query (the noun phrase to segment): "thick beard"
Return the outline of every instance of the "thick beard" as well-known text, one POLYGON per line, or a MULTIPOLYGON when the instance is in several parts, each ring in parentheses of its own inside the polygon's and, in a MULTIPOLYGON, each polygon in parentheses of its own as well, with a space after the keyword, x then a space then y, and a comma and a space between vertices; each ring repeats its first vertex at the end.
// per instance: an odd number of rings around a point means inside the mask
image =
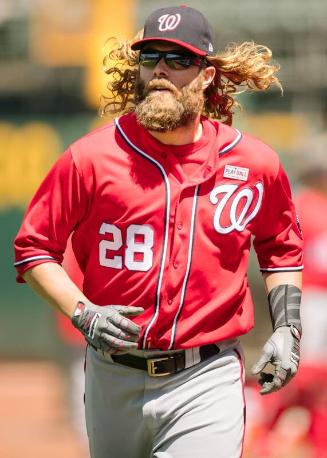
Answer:
POLYGON ((189 84, 179 90, 169 81, 163 78, 151 80, 146 87, 143 80, 138 77, 135 88, 135 101, 136 105, 135 112, 139 123, 148 130, 160 132, 165 132, 172 131, 179 127, 187 125, 195 119, 197 115, 201 112, 204 104, 204 96, 202 87, 203 77, 201 73, 189 84), (167 89, 161 92, 160 89, 167 89))

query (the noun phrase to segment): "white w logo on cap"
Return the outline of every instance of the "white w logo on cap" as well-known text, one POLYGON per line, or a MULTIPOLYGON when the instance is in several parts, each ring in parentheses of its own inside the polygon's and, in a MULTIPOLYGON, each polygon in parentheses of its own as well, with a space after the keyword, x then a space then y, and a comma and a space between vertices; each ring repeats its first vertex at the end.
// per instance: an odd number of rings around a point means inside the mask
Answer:
POLYGON ((179 24, 181 20, 181 16, 178 12, 177 14, 171 15, 167 14, 163 15, 158 19, 159 24, 159 29, 161 32, 169 30, 174 30, 179 24))

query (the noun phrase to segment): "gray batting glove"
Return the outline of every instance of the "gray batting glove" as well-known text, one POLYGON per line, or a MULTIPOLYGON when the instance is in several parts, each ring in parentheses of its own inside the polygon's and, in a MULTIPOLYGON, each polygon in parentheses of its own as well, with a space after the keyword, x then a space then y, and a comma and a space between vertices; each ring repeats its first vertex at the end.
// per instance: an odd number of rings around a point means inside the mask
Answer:
POLYGON ((253 374, 260 374, 259 382, 262 387, 260 394, 267 394, 278 390, 287 384, 295 375, 298 369, 300 354, 300 333, 293 325, 278 327, 263 347, 261 355, 259 359, 252 369, 253 374), (269 362, 274 366, 274 374, 263 372, 263 370, 269 362))
POLYGON ((138 348, 139 335, 141 331, 141 327, 130 320, 125 316, 136 316, 144 312, 144 309, 140 307, 117 305, 98 306, 88 301, 83 302, 79 301, 75 309, 72 319, 73 325, 82 332, 89 344, 97 348, 110 353, 114 353, 120 350, 126 351, 138 348))

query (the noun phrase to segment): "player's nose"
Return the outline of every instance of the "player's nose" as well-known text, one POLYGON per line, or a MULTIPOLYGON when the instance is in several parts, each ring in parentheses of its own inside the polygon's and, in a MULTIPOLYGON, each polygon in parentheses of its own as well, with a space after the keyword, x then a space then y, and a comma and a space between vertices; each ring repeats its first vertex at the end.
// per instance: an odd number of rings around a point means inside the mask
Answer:
POLYGON ((157 63, 155 67, 154 68, 153 73, 154 77, 158 78, 159 77, 167 77, 169 68, 165 62, 164 58, 161 58, 157 63))

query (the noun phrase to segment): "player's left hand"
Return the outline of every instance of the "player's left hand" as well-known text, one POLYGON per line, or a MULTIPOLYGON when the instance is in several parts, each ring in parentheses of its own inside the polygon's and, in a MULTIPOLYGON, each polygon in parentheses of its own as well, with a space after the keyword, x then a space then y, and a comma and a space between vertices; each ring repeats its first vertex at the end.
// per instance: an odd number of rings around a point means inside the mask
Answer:
POLYGON ((300 354, 300 333, 293 325, 278 327, 263 347, 261 355, 259 359, 252 368, 252 374, 260 374, 259 382, 262 387, 260 394, 267 394, 278 390, 287 384, 295 375, 298 369, 300 354), (272 374, 262 371, 269 362, 274 366, 274 373, 272 374))

